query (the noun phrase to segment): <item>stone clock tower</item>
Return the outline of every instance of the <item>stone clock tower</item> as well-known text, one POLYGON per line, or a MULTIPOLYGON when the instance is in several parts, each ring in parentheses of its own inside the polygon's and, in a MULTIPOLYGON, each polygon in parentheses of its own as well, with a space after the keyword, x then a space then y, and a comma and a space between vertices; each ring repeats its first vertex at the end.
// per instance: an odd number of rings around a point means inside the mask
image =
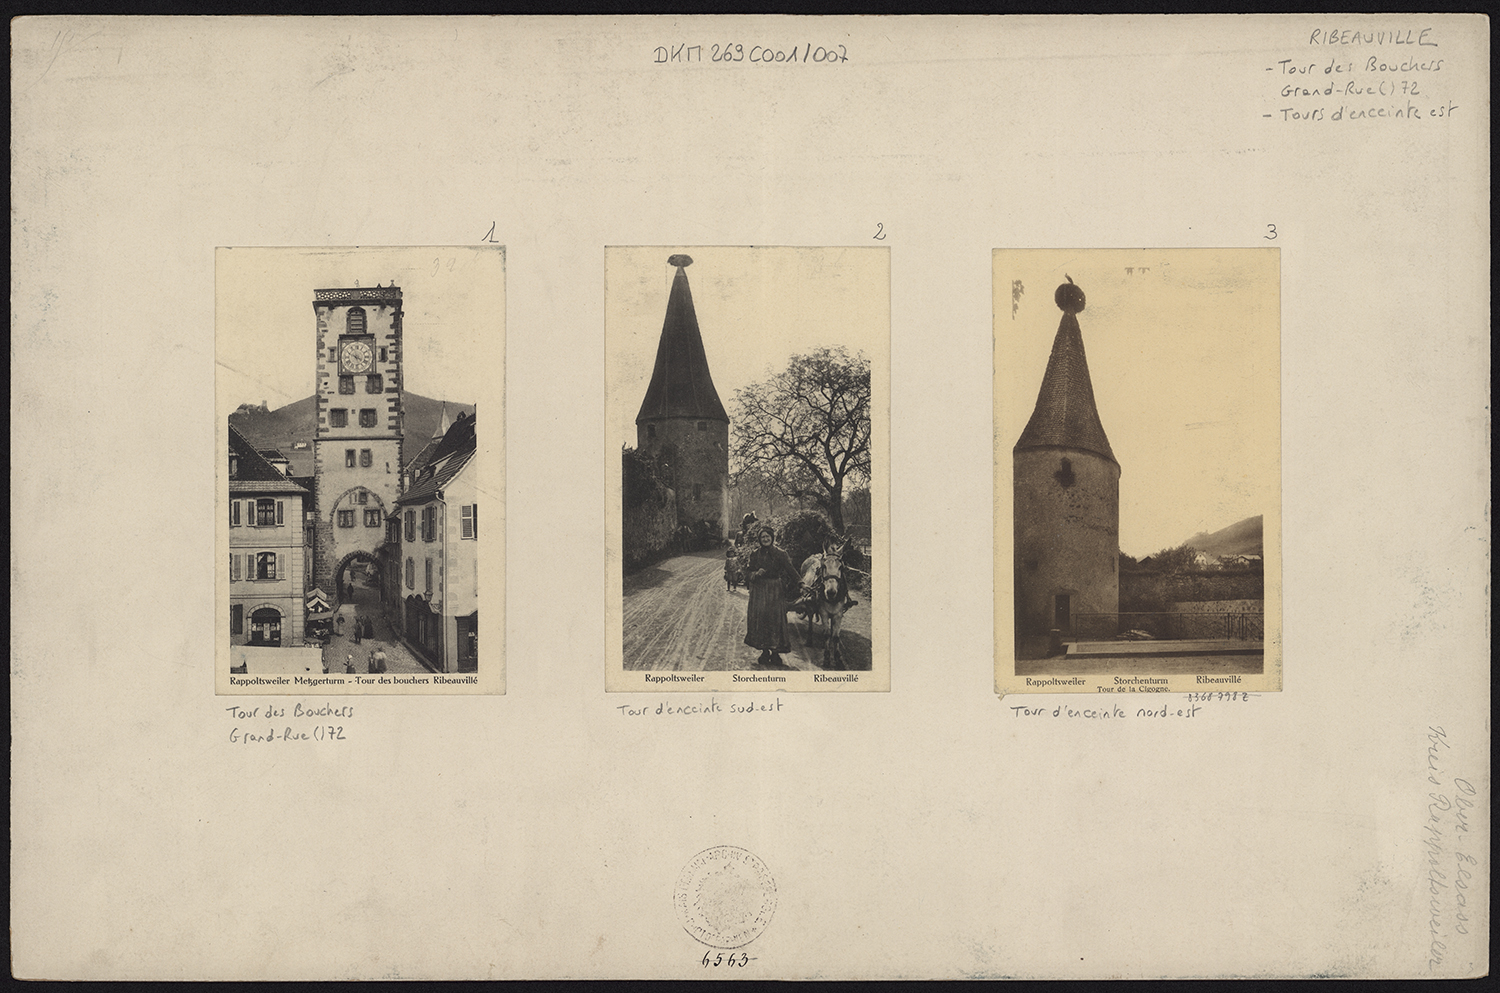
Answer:
POLYGON ((359 560, 378 566, 376 551, 385 539, 385 520, 400 493, 403 431, 402 380, 402 291, 393 284, 389 287, 316 289, 313 302, 316 318, 316 430, 314 444, 314 484, 316 515, 314 582, 336 602, 343 601, 347 566, 359 560))

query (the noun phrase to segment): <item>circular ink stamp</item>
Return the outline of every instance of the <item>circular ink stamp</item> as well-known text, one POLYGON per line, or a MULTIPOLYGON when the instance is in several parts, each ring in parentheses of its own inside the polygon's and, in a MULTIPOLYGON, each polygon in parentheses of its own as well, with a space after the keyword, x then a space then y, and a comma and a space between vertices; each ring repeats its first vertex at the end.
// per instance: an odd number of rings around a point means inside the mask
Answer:
POLYGON ((760 935, 769 924, 776 907, 776 888, 768 869, 759 858, 747 850, 732 846, 715 846, 695 855, 682 870, 674 891, 674 903, 681 925, 695 939, 713 948, 730 949, 746 945, 760 935))

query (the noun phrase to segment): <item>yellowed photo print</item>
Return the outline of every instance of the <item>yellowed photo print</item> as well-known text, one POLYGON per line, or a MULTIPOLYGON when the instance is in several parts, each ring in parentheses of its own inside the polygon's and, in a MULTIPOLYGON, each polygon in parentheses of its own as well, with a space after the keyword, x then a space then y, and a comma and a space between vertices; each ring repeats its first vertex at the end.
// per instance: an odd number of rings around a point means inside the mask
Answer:
POLYGON ((505 296, 503 249, 498 247, 222 248, 216 254, 216 373, 219 514, 217 690, 229 694, 503 693, 505 296), (478 407, 485 408, 485 429, 478 428, 478 407))
POLYGON ((1279 251, 1253 249, 1003 250, 994 251, 996 684, 998 692, 1249 692, 1281 689, 1279 251))
POLYGON ((614 691, 880 691, 889 689, 888 610, 889 250, 881 248, 697 247, 607 247, 605 257, 608 572, 607 689, 614 691))

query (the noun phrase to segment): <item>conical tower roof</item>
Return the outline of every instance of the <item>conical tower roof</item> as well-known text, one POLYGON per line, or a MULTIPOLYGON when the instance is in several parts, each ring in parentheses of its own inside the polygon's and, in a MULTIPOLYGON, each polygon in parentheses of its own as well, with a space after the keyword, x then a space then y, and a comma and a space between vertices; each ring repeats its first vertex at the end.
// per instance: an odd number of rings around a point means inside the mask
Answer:
POLYGON ((1057 332, 1033 413, 1014 449, 1018 451, 1041 448, 1071 448, 1095 453, 1117 464, 1098 414, 1079 324, 1075 315, 1083 309, 1083 294, 1069 282, 1058 289, 1057 300, 1064 313, 1057 332))
POLYGON ((636 421, 664 418, 681 418, 729 420, 712 381, 685 271, 692 260, 684 255, 674 255, 667 261, 677 267, 670 293, 652 377, 636 421))

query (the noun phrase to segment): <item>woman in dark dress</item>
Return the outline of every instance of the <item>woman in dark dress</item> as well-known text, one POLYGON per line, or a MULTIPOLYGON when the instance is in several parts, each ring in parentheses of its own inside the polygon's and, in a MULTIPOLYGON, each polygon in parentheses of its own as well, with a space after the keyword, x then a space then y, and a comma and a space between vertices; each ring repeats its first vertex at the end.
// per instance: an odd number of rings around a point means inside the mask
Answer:
POLYGON ((800 589, 800 577, 786 552, 774 544, 774 531, 768 526, 758 532, 757 545, 746 558, 744 568, 749 590, 745 644, 761 651, 757 665, 781 663, 780 652, 791 651, 786 618, 787 603, 783 595, 783 583, 789 583, 791 589, 800 589))

